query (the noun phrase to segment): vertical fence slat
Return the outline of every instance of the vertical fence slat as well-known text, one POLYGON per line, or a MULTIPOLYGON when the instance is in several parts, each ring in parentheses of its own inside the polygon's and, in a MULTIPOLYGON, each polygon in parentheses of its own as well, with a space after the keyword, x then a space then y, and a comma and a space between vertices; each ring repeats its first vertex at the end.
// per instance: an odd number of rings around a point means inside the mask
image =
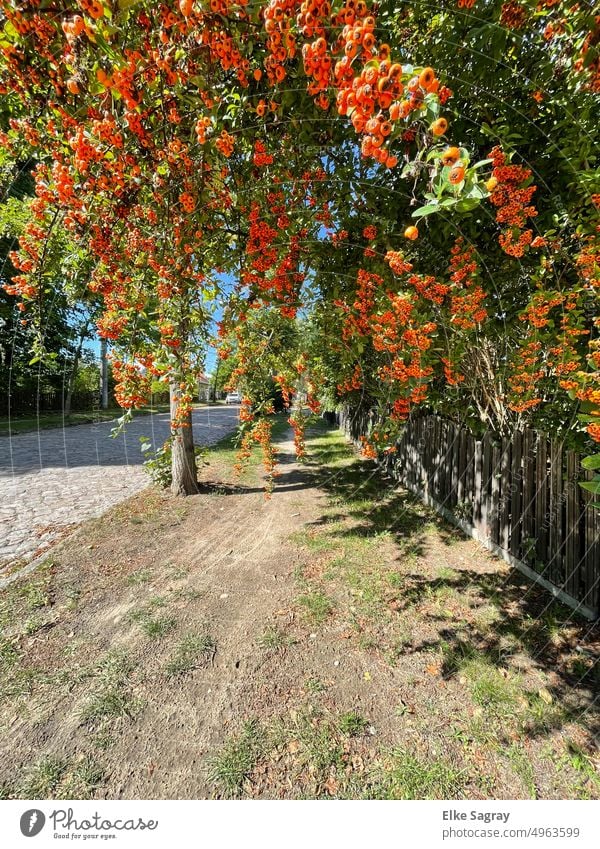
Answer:
POLYGON ((473 486, 473 499, 474 503, 473 514, 473 520, 474 526, 479 534, 484 534, 482 513, 483 507, 483 487, 482 483, 483 477, 483 445, 481 440, 476 440, 474 444, 474 458, 473 463, 474 467, 473 486))
POLYGON ((522 531, 522 489, 523 485, 522 462, 523 445, 522 442, 522 432, 518 430, 513 435, 513 439, 511 465, 511 520, 510 551, 513 557, 519 558, 520 554, 522 531))
POLYGON ((561 443, 552 439, 550 447, 550 498, 549 521, 550 519, 548 560, 549 566, 549 579, 556 585, 560 584, 562 569, 562 474, 563 460, 561 443))
POLYGON ((506 438, 502 440, 502 452, 500 472, 501 476, 500 481, 500 493, 501 501, 499 542, 503 550, 509 551, 510 531, 511 499, 511 442, 506 438))
POLYGON ((547 562, 547 507, 548 497, 547 440, 545 434, 538 434, 536 449, 536 500, 535 523, 536 555, 536 560, 544 566, 547 562))
MULTIPOLYGON (((597 566, 600 562, 600 511, 590 506, 594 502, 600 500, 600 498, 585 490, 582 490, 584 507, 585 532, 584 537, 585 591, 584 602, 591 607, 600 606, 600 570, 597 566)), ((594 472, 585 472, 585 479, 589 481, 595 477, 594 472)))
POLYGON ((579 518, 578 455, 572 451, 567 451, 566 480, 566 503, 565 566, 566 576, 565 591, 574 596, 578 597, 579 583, 578 565, 579 533, 579 518))
POLYGON ((523 518, 523 529, 522 552, 523 559, 532 566, 535 528, 535 439, 532 430, 526 429, 523 435, 523 500, 522 504, 523 518))
POLYGON ((491 489, 490 496, 491 528, 491 541, 499 545, 500 509, 500 470, 501 448, 498 444, 494 443, 492 447, 491 489))

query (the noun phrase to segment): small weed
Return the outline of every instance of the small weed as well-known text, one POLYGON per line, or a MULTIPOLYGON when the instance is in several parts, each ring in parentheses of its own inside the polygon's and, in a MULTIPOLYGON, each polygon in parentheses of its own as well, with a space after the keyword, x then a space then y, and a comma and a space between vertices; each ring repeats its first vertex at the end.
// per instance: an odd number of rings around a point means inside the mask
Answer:
POLYGON ((390 586, 394 588, 398 589, 403 587, 406 581, 406 577, 403 573, 399 572, 393 572, 387 575, 387 580, 390 586))
POLYGON ((50 602, 50 598, 47 589, 46 582, 37 581, 26 584, 22 589, 21 593, 25 602, 26 609, 30 611, 38 610, 47 606, 50 602))
POLYGON ((321 591, 313 591, 303 595, 298 598, 298 603, 304 608, 307 618, 316 624, 321 624, 330 616, 334 609, 332 601, 326 594, 321 591))
POLYGON ((158 639, 164 636, 176 627, 177 621, 173 616, 165 615, 157 616, 153 614, 155 610, 162 607, 166 604, 165 600, 160 596, 156 596, 149 601, 144 608, 134 611, 130 615, 130 620, 138 625, 145 635, 151 639, 158 639))
POLYGON ((7 667, 13 667, 18 661, 20 656, 18 651, 14 644, 9 640, 4 638, 0 638, 0 662, 7 667))
POLYGON ((470 661, 463 666, 462 672, 469 682, 472 700, 478 705, 490 710, 498 715, 513 715, 517 710, 520 693, 519 687, 515 677, 507 673, 506 677, 502 674, 501 670, 481 658, 470 661))
POLYGON ((339 727, 341 732, 349 736, 358 736, 365 732, 368 726, 369 722, 356 712, 352 711, 341 715, 339 722, 339 727))
POLYGON ((133 668, 133 664, 125 653, 113 651, 108 653, 98 666, 95 677, 97 683, 97 687, 82 710, 81 715, 82 722, 92 724, 107 718, 115 719, 124 716, 131 717, 135 711, 138 703, 132 698, 129 688, 129 678, 133 668))
POLYGON ((127 586, 139 586, 148 583, 152 578, 152 572, 148 569, 140 569, 133 572, 127 577, 126 582, 127 586))
POLYGON ((529 757, 522 747, 514 743, 502 750, 510 762, 514 772, 522 781, 531 799, 537 799, 537 791, 535 783, 533 768, 529 757))
POLYGON ((67 609, 72 610, 76 609, 81 595, 81 591, 77 586, 71 585, 66 588, 65 592, 66 598, 66 605, 67 609))
POLYGON ((149 617, 142 619, 139 623, 142 630, 149 639, 160 639, 176 627, 177 621, 173 616, 161 616, 156 618, 149 617))
POLYGON ((268 626, 257 642, 260 649, 267 650, 278 650, 290 644, 290 638, 285 635, 285 633, 275 626, 268 626))
POLYGON ((179 642, 173 655, 166 665, 165 670, 167 677, 182 676, 211 661, 216 651, 216 642, 208 635, 187 634, 179 642))
POLYGON ((27 769, 16 789, 17 798, 34 799, 44 799, 53 797, 60 782, 67 769, 67 762, 52 756, 45 756, 39 760, 27 769))
POLYGON ((331 769, 342 769, 344 764, 344 748, 340 736, 339 723, 320 713, 315 713, 310 708, 302 711, 294 717, 290 725, 285 724, 279 727, 279 736, 281 740, 294 741, 298 746, 298 756, 300 760, 308 769, 311 774, 323 778, 330 774, 331 769))
POLYGON ((94 792, 104 779, 104 773, 101 767, 90 757, 85 757, 75 764, 51 756, 45 756, 26 771, 21 781, 17 786, 15 795, 19 798, 48 799, 89 799, 93 797, 94 792))
POLYGON ((322 693, 326 691, 327 687, 321 680, 317 678, 312 677, 306 680, 305 686, 308 691, 314 694, 322 693))
POLYGON ((208 763, 208 779, 222 795, 229 797, 236 797, 241 795, 244 785, 258 761, 263 751, 264 741, 264 733, 257 721, 249 721, 244 726, 240 735, 227 741, 221 749, 208 763))

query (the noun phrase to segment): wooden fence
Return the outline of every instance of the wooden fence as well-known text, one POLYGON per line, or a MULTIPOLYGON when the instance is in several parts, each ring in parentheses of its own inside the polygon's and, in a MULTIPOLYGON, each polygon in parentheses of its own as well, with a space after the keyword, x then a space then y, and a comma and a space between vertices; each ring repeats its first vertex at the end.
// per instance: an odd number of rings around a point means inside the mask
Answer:
MULTIPOLYGON (((0 415, 5 416, 9 414, 14 416, 25 415, 34 415, 38 413, 63 412, 65 397, 63 393, 57 390, 50 390, 38 392, 14 389, 8 394, 0 396, 0 415)), ((99 392, 78 392, 73 394, 71 402, 71 411, 85 411, 90 410, 99 405, 99 392)))
MULTIPOLYGON (((410 418, 394 453, 385 460, 388 470, 404 485, 472 536, 588 618, 600 618, 600 511, 590 506, 595 497, 579 487, 579 481, 592 475, 581 470, 579 454, 562 448, 560 443, 530 430, 516 431, 510 439, 496 439, 489 432, 478 441, 465 428, 434 415, 410 418)), ((358 416, 345 412, 341 418, 344 429, 355 441, 369 429, 368 415, 358 416)))

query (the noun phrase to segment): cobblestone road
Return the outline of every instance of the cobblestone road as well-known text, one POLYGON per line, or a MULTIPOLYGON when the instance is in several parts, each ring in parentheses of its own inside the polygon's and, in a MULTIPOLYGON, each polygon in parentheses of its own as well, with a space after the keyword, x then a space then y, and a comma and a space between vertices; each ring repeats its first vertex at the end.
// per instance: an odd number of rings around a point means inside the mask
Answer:
MULTIPOLYGON (((143 458, 140 448, 140 436, 149 437, 156 447, 162 444, 169 434, 169 416, 166 412, 138 417, 127 426, 126 432, 113 439, 110 434, 116 422, 105 422, 19 434, 12 437, 0 437, 0 574, 16 562, 26 562, 41 553, 83 520, 100 515, 113 505, 127 498, 147 485, 150 480, 141 465, 143 458)), ((237 422, 238 407, 214 407, 195 409, 193 416, 194 436, 197 444, 211 444, 235 428, 237 422)))

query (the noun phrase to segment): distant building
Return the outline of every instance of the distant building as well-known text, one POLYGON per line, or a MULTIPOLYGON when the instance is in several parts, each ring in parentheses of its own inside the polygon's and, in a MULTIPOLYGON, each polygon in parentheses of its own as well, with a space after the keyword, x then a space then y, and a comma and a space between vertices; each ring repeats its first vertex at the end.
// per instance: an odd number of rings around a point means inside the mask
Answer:
POLYGON ((210 401, 210 381, 209 377, 202 373, 198 377, 198 401, 210 401))

